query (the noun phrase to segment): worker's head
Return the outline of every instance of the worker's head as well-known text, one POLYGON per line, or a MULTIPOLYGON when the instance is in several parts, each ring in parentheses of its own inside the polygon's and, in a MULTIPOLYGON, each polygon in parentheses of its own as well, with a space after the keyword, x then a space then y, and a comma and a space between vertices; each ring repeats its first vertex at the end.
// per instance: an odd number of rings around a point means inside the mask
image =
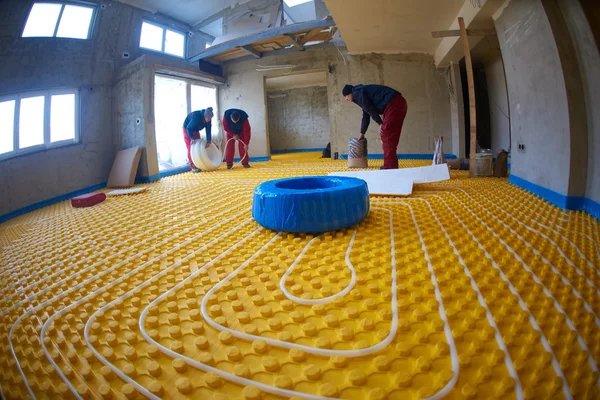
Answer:
POLYGON ((204 112, 204 118, 206 122, 210 122, 214 115, 213 113, 213 109, 212 107, 208 107, 204 112))
POLYGON ((354 86, 350 85, 351 84, 346 84, 343 89, 342 92, 343 96, 347 99, 345 100, 352 102, 353 100, 352 89, 353 91, 354 86))
POLYGON ((231 114, 231 119, 233 123, 237 123, 240 120, 241 116, 240 112, 236 111, 233 111, 231 114))
POLYGON ((344 87, 342 90, 342 94, 348 101, 352 101, 352 89, 354 89, 354 86, 350 85, 344 85, 344 87))

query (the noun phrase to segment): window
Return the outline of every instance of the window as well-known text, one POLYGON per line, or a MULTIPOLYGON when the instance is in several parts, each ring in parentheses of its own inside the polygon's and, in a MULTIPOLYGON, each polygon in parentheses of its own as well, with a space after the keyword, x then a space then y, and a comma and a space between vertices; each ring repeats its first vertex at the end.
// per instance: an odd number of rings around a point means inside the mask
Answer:
POLYGON ((19 126, 19 149, 40 145, 44 143, 44 108, 45 96, 39 96, 37 97, 23 98, 20 103, 19 126))
POLYGON ((143 22, 140 37, 140 47, 172 55, 183 58, 185 55, 185 34, 178 32, 147 22, 143 22))
POLYGON ((284 2, 288 7, 292 7, 303 4, 309 2, 314 1, 312 0, 284 0, 284 2))
POLYGON ((15 100, 0 102, 0 155, 14 151, 14 124, 15 104, 15 100))
POLYGON ((59 3, 34 3, 32 7, 23 32, 22 37, 52 37, 82 39, 88 39, 90 34, 90 29, 95 9, 95 7, 81 4, 59 3))
POLYGON ((79 139, 78 128, 78 93, 74 90, 54 90, 34 93, 25 93, 8 97, 0 100, 0 158, 8 158, 16 155, 41 149, 77 143, 79 139))

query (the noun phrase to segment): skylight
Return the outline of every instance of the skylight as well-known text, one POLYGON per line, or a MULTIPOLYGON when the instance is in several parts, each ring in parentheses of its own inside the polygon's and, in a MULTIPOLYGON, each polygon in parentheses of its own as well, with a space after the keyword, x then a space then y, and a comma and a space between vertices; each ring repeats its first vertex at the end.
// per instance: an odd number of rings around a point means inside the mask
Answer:
POLYGON ((32 7, 23 32, 22 37, 54 37, 80 39, 88 39, 90 34, 90 28, 95 9, 94 7, 76 5, 60 3, 34 3, 32 7))
POLYGON ((292 7, 303 4, 309 2, 314 1, 312 0, 284 0, 284 2, 288 7, 292 7))

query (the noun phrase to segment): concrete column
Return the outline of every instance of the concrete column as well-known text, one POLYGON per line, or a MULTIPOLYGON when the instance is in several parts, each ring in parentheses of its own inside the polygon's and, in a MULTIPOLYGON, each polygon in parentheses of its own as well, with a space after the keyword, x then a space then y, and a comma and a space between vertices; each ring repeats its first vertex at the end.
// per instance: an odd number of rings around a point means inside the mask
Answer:
POLYGON ((446 71, 446 77, 451 85, 450 101, 451 109, 452 139, 452 153, 462 159, 465 155, 465 139, 464 102, 462 90, 462 86, 460 68, 458 64, 451 64, 448 71, 446 71))

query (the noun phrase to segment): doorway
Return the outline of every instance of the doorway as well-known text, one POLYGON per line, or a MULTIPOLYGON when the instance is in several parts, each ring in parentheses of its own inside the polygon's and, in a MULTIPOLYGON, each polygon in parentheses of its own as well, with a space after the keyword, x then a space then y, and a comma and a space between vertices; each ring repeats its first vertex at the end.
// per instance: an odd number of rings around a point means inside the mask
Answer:
MULTIPOLYGON (((155 115, 155 130, 159 170, 161 172, 184 167, 188 165, 187 150, 183 140, 182 124, 189 112, 212 107, 214 114, 212 132, 215 144, 219 144, 221 140, 219 116, 217 106, 217 88, 209 84, 168 76, 156 74, 155 79, 154 101, 155 115)), ((207 136, 203 130, 200 135, 203 139, 207 136)))
MULTIPOLYGON (((476 102, 476 114, 477 130, 476 135, 478 152, 482 149, 490 149, 493 155, 497 156, 501 150, 510 151, 511 144, 510 131, 510 114, 508 94, 503 61, 498 40, 496 36, 483 38, 471 51, 473 66, 474 83, 476 102)), ((468 84, 464 58, 459 63, 461 74, 462 87, 464 106, 465 130, 464 134, 465 140, 465 154, 468 159, 470 155, 470 114, 468 84)))
POLYGON ((265 78, 265 87, 267 99, 267 113, 269 132, 269 143, 272 154, 296 152, 321 152, 331 140, 329 121, 327 75, 326 71, 308 71, 303 73, 269 77, 265 78))

